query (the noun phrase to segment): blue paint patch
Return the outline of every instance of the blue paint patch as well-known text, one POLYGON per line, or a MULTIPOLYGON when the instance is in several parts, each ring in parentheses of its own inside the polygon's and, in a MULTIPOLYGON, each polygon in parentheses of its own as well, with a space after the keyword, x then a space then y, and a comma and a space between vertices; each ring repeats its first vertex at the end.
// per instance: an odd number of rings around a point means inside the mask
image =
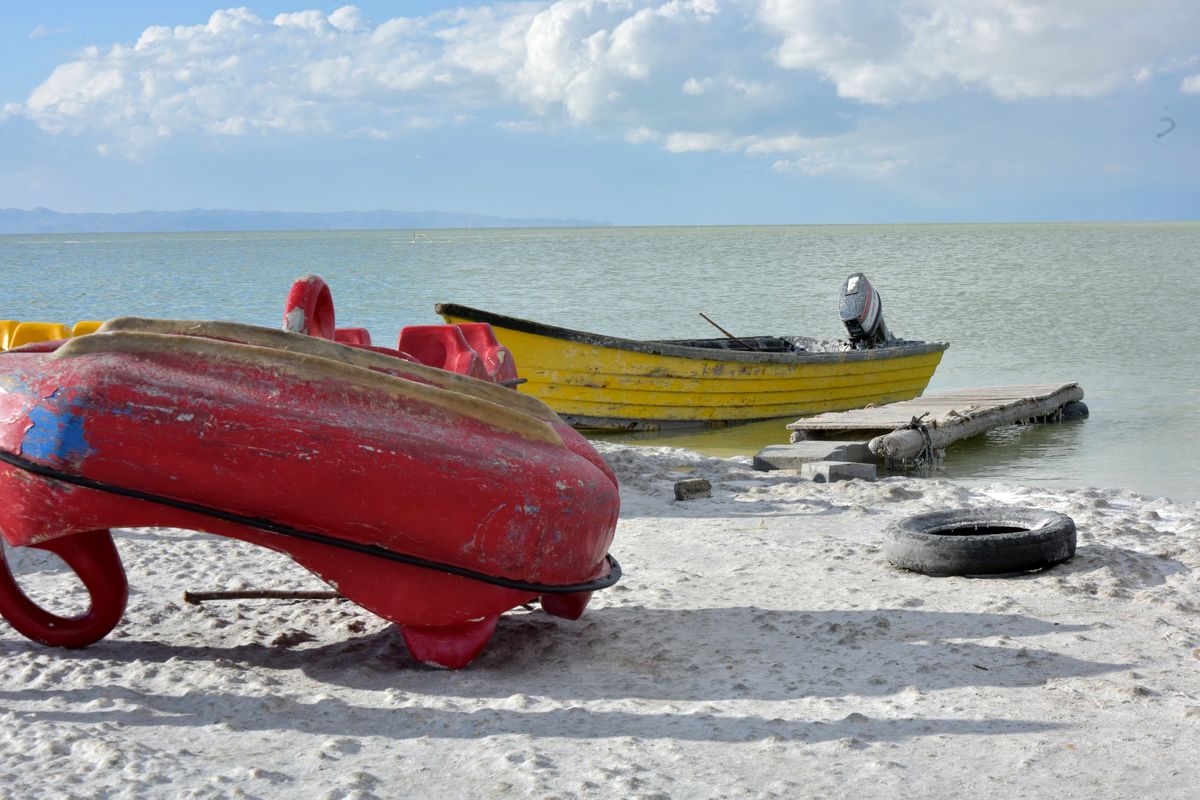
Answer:
POLYGON ((53 461, 68 462, 80 460, 91 453, 91 449, 85 437, 83 416, 73 408, 61 409, 38 405, 27 414, 32 426, 27 430, 21 443, 21 454, 30 459, 43 462, 53 461))

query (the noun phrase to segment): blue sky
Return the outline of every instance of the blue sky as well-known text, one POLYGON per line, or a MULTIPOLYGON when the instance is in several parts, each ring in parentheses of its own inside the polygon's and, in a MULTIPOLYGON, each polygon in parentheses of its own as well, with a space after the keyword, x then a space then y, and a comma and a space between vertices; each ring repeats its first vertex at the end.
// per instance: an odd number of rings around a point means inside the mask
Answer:
POLYGON ((510 3, 260 2, 242 6, 187 2, 4 3, 0 42, 0 207, 109 212, 201 208, 313 211, 378 209, 459 211, 517 217, 575 217, 630 225, 1200 219, 1200 4, 1192 0, 844 0, 568 0, 510 3))

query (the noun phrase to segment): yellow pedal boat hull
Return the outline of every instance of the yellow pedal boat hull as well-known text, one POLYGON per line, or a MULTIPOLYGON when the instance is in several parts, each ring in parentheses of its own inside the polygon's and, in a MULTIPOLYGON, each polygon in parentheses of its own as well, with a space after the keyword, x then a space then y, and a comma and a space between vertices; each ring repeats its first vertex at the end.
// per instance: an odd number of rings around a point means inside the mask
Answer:
POLYGON ((72 325, 58 323, 36 322, 13 320, 0 320, 0 352, 33 343, 76 337, 93 333, 100 327, 101 321, 80 321, 72 325))

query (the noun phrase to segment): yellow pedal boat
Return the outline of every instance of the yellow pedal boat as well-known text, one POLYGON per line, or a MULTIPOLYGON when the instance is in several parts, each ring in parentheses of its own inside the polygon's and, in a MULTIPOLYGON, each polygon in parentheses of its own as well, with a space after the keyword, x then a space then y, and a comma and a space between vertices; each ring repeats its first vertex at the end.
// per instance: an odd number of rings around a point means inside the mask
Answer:
POLYGON ((652 430, 688 426, 719 426, 746 421, 810 415, 914 398, 924 391, 949 344, 892 339, 883 323, 880 302, 864 276, 850 276, 842 291, 842 316, 852 339, 829 348, 813 338, 764 336, 682 340, 632 340, 552 326, 453 304, 438 304, 434 309, 449 323, 482 322, 490 324, 500 342, 511 351, 522 379, 520 390, 541 399, 573 427, 604 430, 652 430))
POLYGON ((57 323, 36 322, 13 320, 0 320, 0 352, 32 343, 70 338, 94 333, 100 326, 102 321, 80 321, 72 325, 57 323))

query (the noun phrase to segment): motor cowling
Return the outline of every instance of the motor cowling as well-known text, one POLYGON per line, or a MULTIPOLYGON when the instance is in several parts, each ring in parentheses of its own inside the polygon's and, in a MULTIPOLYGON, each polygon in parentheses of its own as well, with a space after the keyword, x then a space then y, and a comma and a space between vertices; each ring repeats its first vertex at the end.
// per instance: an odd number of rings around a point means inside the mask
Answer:
POLYGON ((849 276, 843 284, 840 293, 839 306, 841 318, 850 336, 853 345, 857 348, 869 348, 888 343, 892 338, 884 322, 881 297, 862 272, 858 272, 849 276))

